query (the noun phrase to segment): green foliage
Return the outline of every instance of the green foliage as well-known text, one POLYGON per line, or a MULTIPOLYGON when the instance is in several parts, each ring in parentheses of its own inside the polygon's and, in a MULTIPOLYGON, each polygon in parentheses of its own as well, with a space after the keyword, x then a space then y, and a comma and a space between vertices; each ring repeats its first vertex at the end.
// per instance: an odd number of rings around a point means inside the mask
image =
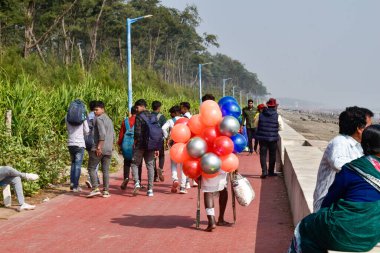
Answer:
MULTIPOLYGON (((25 59, 18 56, 19 61, 7 55, 2 62, 2 72, 0 72, 0 118, 4 119, 6 110, 12 110, 12 137, 5 136, 5 125, 3 120, 0 121, 0 165, 9 165, 23 172, 37 172, 41 178, 38 182, 25 182, 25 191, 27 195, 31 195, 41 187, 45 187, 50 183, 58 183, 66 178, 67 168, 70 164, 69 155, 66 145, 67 136, 64 119, 69 103, 78 97, 87 103, 92 100, 101 100, 105 102, 107 113, 113 121, 117 133, 127 112, 127 95, 125 75, 117 65, 107 56, 100 57, 98 62, 91 72, 83 73, 78 65, 67 68, 63 65, 53 66, 43 65, 39 60, 32 57, 25 59), (12 71, 13 63, 18 67, 19 75, 12 71), (9 74, 6 70, 10 70, 9 74)), ((163 82, 153 70, 146 70, 136 67, 134 74, 134 101, 140 98, 145 98, 149 104, 155 100, 160 100, 163 104, 163 112, 169 117, 168 111, 171 106, 183 101, 189 101, 196 109, 197 103, 196 92, 190 97, 185 94, 191 94, 189 90, 179 87, 171 90, 169 84, 163 82)))

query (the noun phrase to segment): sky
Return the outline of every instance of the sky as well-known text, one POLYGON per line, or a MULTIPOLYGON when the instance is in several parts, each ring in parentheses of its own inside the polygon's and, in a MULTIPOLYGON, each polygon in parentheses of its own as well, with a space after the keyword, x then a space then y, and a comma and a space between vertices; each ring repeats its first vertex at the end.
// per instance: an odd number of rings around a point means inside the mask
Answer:
POLYGON ((197 6, 202 21, 198 29, 199 33, 207 32, 218 36, 219 48, 210 48, 210 52, 215 53, 219 52, 227 55, 242 62, 249 71, 256 73, 273 97, 282 97, 299 99, 318 102, 334 108, 341 108, 352 105, 356 105, 380 110, 380 27, 380 0, 230 0, 162 0, 161 4, 182 10, 188 5, 193 4, 197 6))

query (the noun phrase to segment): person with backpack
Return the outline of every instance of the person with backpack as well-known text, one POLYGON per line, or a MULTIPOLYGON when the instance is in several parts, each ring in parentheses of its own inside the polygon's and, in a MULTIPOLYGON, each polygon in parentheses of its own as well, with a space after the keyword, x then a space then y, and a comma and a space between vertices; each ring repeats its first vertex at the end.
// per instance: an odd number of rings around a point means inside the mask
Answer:
MULTIPOLYGON (((137 111, 135 106, 132 106, 131 111, 131 116, 126 118, 122 123, 120 131, 119 136, 118 144, 122 153, 124 158, 123 175, 123 181, 120 187, 124 191, 129 181, 129 177, 130 173, 133 154, 134 138, 134 128, 136 117, 137 111)), ((138 169, 139 179, 141 183, 142 163, 138 169)))
POLYGON ((135 104, 137 111, 136 119, 134 129, 134 145, 135 145, 131 167, 135 184, 133 192, 134 197, 137 194, 141 187, 140 180, 138 177, 138 168, 141 164, 143 159, 144 159, 148 172, 148 186, 147 197, 153 197, 154 166, 154 158, 158 156, 159 151, 163 136, 162 130, 157 120, 157 117, 153 115, 146 109, 147 105, 146 101, 144 99, 140 99, 135 102, 135 104))
MULTIPOLYGON (((159 161, 159 165, 157 168, 157 158, 155 158, 154 163, 154 173, 155 171, 154 180, 156 182, 160 181, 163 182, 164 180, 163 171, 165 159, 164 140, 163 138, 162 141, 161 147, 159 150, 159 155, 158 159, 159 161)), ((161 128, 166 122, 166 117, 159 111, 161 111, 161 107, 162 105, 160 101, 153 101, 152 104, 152 112, 151 114, 157 117, 158 123, 161 128)))
MULTIPOLYGON (((89 134, 85 136, 85 141, 86 149, 88 153, 89 154, 91 150, 94 146, 94 127, 96 118, 94 113, 95 107, 97 101, 93 100, 94 101, 90 101, 89 105, 90 111, 87 116, 87 121, 89 128, 89 134)), ((92 187, 90 177, 90 175, 88 175, 88 178, 85 183, 86 183, 87 187, 91 189, 92 187)), ((99 166, 97 166, 96 171, 97 179, 99 185, 100 183, 100 182, 98 174, 98 170, 99 166)))
MULTIPOLYGON (((164 134, 164 136, 167 140, 169 138, 169 134, 171 130, 174 126, 176 121, 181 118, 181 111, 179 106, 172 106, 169 111, 171 116, 171 118, 163 125, 162 129, 164 134)), ((172 184, 171 192, 173 193, 177 193, 179 184, 178 180, 177 163, 172 160, 171 161, 171 170, 173 183, 172 184)), ((179 164, 179 165, 181 176, 180 193, 182 194, 186 194, 187 192, 186 187, 187 179, 182 169, 182 164, 179 164)), ((174 144, 173 140, 168 140, 169 146, 175 145, 174 144)))
POLYGON ((67 144, 69 151, 71 160, 70 179, 70 189, 74 192, 81 192, 81 188, 79 186, 79 180, 81 173, 81 167, 82 165, 85 147, 85 135, 89 135, 89 127, 86 118, 87 115, 84 103, 80 100, 77 99, 70 103, 65 119, 68 135, 68 139, 67 144))
POLYGON ((109 190, 109 169, 111 161, 114 141, 114 128, 112 120, 108 116, 105 112, 105 107, 103 101, 98 101, 95 106, 95 112, 96 118, 94 130, 94 141, 95 145, 91 150, 89 157, 88 165, 88 169, 90 176, 92 186, 92 190, 87 197, 90 198, 96 196, 101 195, 105 198, 110 197, 109 190), (101 193, 99 189, 99 185, 97 179, 96 169, 100 162, 101 163, 103 175, 103 192, 101 193))

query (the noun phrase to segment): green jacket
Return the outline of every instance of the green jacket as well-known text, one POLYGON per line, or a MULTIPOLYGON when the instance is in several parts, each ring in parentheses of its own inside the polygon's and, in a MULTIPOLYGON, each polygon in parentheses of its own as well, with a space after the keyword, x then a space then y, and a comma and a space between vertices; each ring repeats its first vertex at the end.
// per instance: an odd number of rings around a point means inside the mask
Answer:
POLYGON ((248 128, 254 128, 254 119, 256 112, 256 108, 254 107, 250 109, 248 107, 244 107, 242 111, 242 125, 245 125, 247 129, 248 128))

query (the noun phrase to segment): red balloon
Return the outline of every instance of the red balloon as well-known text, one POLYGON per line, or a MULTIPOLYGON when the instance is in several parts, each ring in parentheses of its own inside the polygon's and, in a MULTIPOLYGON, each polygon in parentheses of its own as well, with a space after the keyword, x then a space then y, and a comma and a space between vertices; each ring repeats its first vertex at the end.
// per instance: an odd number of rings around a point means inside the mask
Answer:
POLYGON ((201 136, 206 142, 209 148, 209 150, 211 150, 213 149, 214 141, 216 138, 220 136, 220 132, 218 131, 217 127, 208 127, 204 129, 201 136))
POLYGON ((185 117, 178 119, 175 123, 174 125, 183 124, 187 125, 189 120, 189 119, 185 117))
POLYGON ((175 143, 170 149, 170 157, 174 162, 179 163, 183 163, 191 158, 187 152, 186 145, 187 144, 181 143, 175 143))
POLYGON ((220 158, 222 162, 221 169, 226 172, 232 172, 239 168, 239 160, 237 156, 235 154, 231 153, 231 154, 225 156, 221 156, 220 158))
POLYGON ((213 174, 209 174, 202 172, 202 177, 206 178, 210 179, 208 178, 213 178, 219 175, 221 173, 219 172, 213 174))
POLYGON ((187 160, 187 161, 183 163, 183 171, 186 176, 192 179, 197 179, 202 173, 202 172, 199 159, 195 160, 191 159, 192 160, 187 160))
POLYGON ((173 141, 177 143, 186 143, 191 137, 191 132, 187 125, 183 124, 178 124, 180 125, 175 125, 172 129, 170 134, 173 141))
POLYGON ((234 144, 232 140, 229 137, 225 136, 219 136, 221 137, 217 137, 214 141, 213 152, 218 155, 220 156, 224 156, 232 153, 234 148, 234 144))
POLYGON ((197 115, 193 115, 188 122, 188 126, 193 134, 198 135, 200 135, 203 130, 205 127, 203 123, 201 121, 200 116, 198 113, 197 115))

